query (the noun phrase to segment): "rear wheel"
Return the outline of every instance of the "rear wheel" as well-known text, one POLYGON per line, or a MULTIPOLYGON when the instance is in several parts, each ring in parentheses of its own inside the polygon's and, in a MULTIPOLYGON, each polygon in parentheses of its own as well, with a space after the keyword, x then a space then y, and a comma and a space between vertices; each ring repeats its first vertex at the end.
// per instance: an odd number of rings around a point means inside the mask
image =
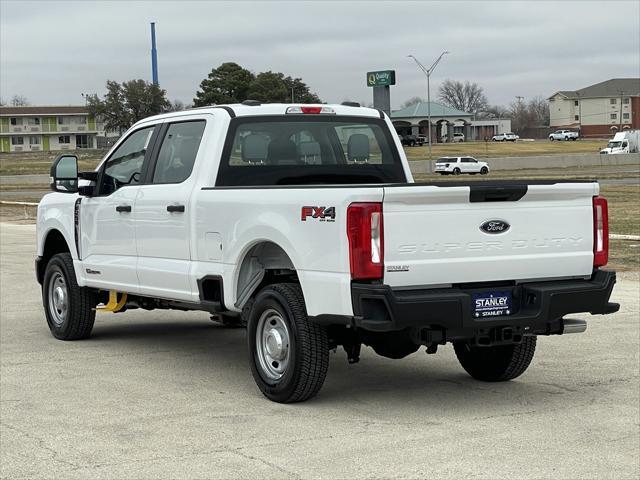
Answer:
POLYGON ((301 402, 315 396, 322 386, 328 370, 329 356, 328 339, 326 329, 309 321, 300 285, 283 283, 266 286, 256 297, 248 319, 248 343, 251 371, 258 386, 264 395, 272 401, 283 403, 301 402))
POLYGON ((454 168, 453 173, 455 175, 460 175, 461 171, 458 167, 454 168))
POLYGON ((45 272, 43 283, 43 304, 48 325, 53 336, 62 340, 74 340, 86 338, 90 336, 95 320, 97 300, 96 290, 78 286, 73 265, 73 261, 70 253, 61 253, 53 256, 48 263, 45 272))
POLYGON ((470 376, 478 380, 490 382, 507 381, 520 376, 529 366, 533 358, 535 350, 537 337, 533 336, 525 336, 520 344, 486 347, 473 346, 465 342, 458 342, 454 344, 455 353, 460 363, 470 376))

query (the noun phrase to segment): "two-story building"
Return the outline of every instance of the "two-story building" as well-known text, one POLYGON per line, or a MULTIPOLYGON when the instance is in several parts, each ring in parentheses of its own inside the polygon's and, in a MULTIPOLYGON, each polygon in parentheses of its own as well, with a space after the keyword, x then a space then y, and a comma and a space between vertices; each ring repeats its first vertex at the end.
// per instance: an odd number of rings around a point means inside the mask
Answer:
POLYGON ((550 127, 578 129, 583 137, 608 136, 619 131, 640 128, 640 78, 622 78, 609 80, 577 90, 557 92, 549 98, 550 120, 550 127))
POLYGON ((86 107, 78 106, 41 107, 31 106, 27 107, 0 107, 0 152, 52 151, 84 149, 95 149, 97 145, 96 137, 103 127, 94 117, 90 115, 86 107))

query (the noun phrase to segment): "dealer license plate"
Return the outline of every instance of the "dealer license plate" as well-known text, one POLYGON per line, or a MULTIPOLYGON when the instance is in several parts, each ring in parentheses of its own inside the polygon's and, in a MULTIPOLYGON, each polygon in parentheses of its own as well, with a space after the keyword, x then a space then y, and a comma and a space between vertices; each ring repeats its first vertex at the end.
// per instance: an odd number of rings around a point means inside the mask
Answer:
POLYGON ((477 318, 483 318, 510 315, 512 312, 512 297, 510 291, 492 291, 490 292, 476 293, 472 295, 473 301, 473 315, 477 318))

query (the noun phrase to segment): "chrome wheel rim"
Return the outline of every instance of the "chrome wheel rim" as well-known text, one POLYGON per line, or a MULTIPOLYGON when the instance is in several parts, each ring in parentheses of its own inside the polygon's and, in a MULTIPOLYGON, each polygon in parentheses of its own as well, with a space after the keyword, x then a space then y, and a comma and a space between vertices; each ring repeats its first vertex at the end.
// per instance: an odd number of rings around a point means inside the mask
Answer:
POLYGON ((48 288, 48 302, 50 314, 54 323, 59 326, 65 321, 68 312, 69 304, 68 291, 65 279, 61 272, 55 272, 52 276, 48 288))
POLYGON ((255 343, 259 368, 264 376, 271 380, 279 380, 286 372, 289 363, 290 355, 290 337, 286 321, 282 317, 281 313, 274 309, 268 309, 263 312, 258 321, 255 337, 255 343))

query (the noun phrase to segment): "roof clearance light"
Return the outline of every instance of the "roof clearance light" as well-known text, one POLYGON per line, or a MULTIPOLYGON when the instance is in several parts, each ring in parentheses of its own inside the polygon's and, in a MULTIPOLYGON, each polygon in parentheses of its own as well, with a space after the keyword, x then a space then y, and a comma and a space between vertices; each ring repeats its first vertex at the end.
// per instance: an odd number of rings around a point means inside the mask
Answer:
POLYGON ((332 108, 328 107, 314 106, 292 106, 287 108, 286 113, 289 114, 335 114, 335 112, 332 108))

